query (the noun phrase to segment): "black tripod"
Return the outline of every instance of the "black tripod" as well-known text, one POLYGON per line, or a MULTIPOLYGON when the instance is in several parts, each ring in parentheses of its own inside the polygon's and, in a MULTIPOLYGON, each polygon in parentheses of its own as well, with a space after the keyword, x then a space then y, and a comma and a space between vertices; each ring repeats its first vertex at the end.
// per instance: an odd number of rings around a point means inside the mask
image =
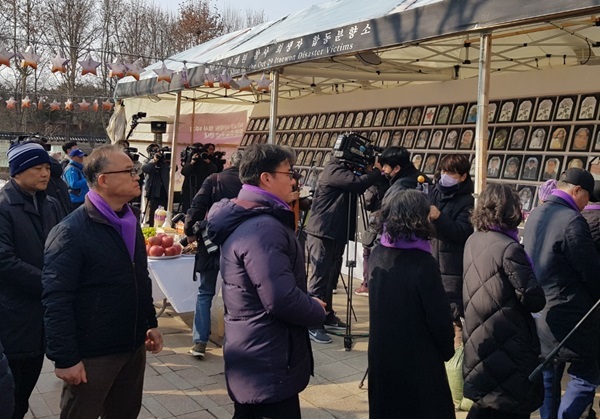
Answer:
POLYGON ((561 342, 557 344, 553 350, 548 354, 542 362, 529 376, 529 380, 533 382, 537 377, 547 366, 551 362, 553 362, 554 374, 552 385, 552 406, 551 419, 558 419, 558 411, 560 403, 561 393, 561 374, 558 373, 561 371, 561 366, 564 362, 557 357, 558 353, 568 340, 577 330, 593 313, 600 305, 600 300, 598 300, 565 337, 561 342))

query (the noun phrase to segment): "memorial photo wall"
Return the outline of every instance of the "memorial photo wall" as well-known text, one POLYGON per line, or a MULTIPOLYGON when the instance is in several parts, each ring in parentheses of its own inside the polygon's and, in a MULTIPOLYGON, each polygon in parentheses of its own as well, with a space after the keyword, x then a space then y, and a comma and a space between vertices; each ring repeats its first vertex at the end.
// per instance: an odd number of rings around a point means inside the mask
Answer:
MULTIPOLYGON (((587 168, 600 181, 600 92, 588 94, 516 98, 490 101, 488 118, 489 128, 487 175, 490 182, 508 183, 514 186, 522 198, 524 210, 529 211, 537 204, 537 186, 549 179, 557 179, 561 172, 571 167, 587 168)), ((327 162, 338 135, 353 131, 369 139, 376 145, 383 148, 398 145, 409 148, 414 165, 428 175, 434 175, 443 156, 454 153, 468 154, 474 160, 475 124, 478 116, 476 102, 447 104, 281 116, 277 119, 276 143, 294 148, 297 154, 296 166, 305 177, 311 167, 319 169, 327 162)), ((239 148, 256 143, 267 143, 270 118, 250 118, 239 148)))

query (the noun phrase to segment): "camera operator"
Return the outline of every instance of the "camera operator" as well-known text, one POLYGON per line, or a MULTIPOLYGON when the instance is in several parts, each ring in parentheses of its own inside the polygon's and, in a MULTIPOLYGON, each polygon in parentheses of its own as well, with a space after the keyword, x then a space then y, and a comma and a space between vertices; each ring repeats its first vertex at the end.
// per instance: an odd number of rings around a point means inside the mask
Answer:
POLYGON ((146 176, 145 190, 146 204, 146 211, 144 211, 144 216, 150 226, 154 226, 154 214, 159 205, 161 205, 166 208, 168 201, 168 192, 170 181, 171 152, 169 147, 160 148, 157 144, 152 144, 147 147, 148 157, 147 161, 142 167, 142 171, 146 176))
POLYGON ((340 321, 333 310, 332 305, 333 286, 340 274, 344 249, 349 239, 354 237, 356 226, 356 200, 350 201, 382 178, 381 167, 377 161, 373 164, 374 170, 367 166, 367 173, 360 175, 356 173, 355 166, 333 156, 322 171, 313 199, 310 216, 306 229, 308 246, 312 271, 310 277, 308 290, 310 295, 314 296, 326 302, 327 316, 324 325, 315 325, 309 329, 309 335, 312 340, 318 343, 331 343, 331 338, 326 334, 325 327, 336 329, 345 329, 346 325, 340 321))
POLYGON ((184 177, 181 194, 181 200, 182 212, 187 212, 191 205, 192 200, 200 188, 206 178, 211 174, 217 172, 217 167, 213 162, 211 157, 214 152, 215 148, 213 144, 208 144, 204 146, 199 143, 195 143, 184 151, 185 160, 181 162, 183 166, 181 172, 184 177))

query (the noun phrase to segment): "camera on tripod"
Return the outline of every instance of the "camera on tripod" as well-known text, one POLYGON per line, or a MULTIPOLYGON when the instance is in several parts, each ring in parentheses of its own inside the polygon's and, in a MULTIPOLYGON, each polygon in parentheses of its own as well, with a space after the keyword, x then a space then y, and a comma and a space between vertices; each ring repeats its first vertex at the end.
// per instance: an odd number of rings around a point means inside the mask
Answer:
POLYGON ((187 146, 180 154, 180 160, 182 165, 189 163, 193 160, 197 160, 199 158, 204 160, 209 159, 209 155, 207 151, 203 145, 198 143, 191 145, 187 146), (195 154, 199 157, 194 158, 195 154))
POLYGON ((35 142, 41 145, 47 152, 51 151, 51 146, 46 138, 42 136, 37 133, 32 134, 20 135, 13 140, 11 140, 11 144, 19 144, 31 141, 35 142))
POLYGON ((154 150, 150 150, 150 158, 155 158, 159 161, 161 161, 165 160, 170 161, 172 156, 171 148, 167 146, 154 150))
POLYGON ((134 147, 127 147, 123 149, 123 150, 132 161, 135 162, 139 161, 139 158, 140 156, 138 152, 138 149, 134 147))
POLYGON ((353 170, 362 173, 370 166, 375 163, 375 159, 384 149, 373 145, 369 139, 353 132, 345 133, 339 135, 333 147, 333 156, 337 158, 341 161, 351 166, 353 170))

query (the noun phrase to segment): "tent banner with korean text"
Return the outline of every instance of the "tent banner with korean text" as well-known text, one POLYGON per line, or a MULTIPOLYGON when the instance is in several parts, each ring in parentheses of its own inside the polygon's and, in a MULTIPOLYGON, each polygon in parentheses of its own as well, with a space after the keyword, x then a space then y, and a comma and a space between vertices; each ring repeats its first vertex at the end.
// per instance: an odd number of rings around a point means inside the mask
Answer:
POLYGON ((247 120, 247 111, 237 111, 239 112, 217 113, 202 113, 182 115, 180 120, 181 122, 178 140, 178 144, 207 143, 212 143, 216 145, 233 145, 237 147, 243 136, 247 120))

